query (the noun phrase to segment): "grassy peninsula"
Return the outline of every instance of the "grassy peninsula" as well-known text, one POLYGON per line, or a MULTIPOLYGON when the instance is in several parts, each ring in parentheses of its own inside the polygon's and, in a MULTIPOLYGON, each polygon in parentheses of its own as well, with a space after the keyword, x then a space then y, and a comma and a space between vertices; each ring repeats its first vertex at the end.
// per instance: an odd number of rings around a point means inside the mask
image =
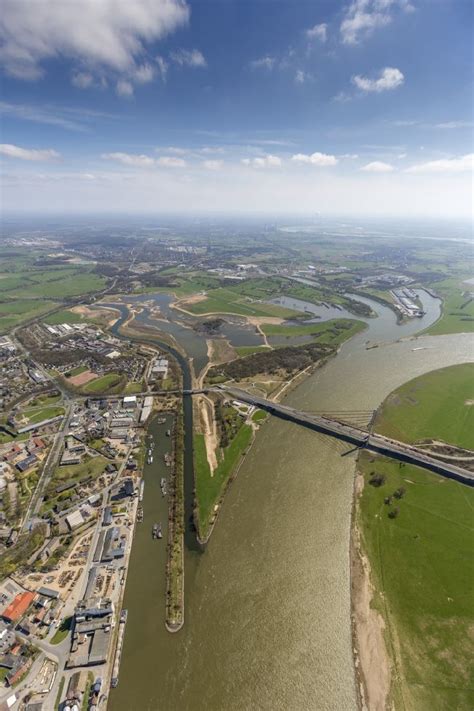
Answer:
MULTIPOLYGON (((370 697, 383 693, 387 707, 417 711, 472 708, 474 704, 474 677, 470 661, 474 653, 472 622, 474 618, 474 489, 418 468, 361 451, 358 462, 357 495, 354 521, 353 578, 353 602, 356 636, 366 694, 370 697), (378 665, 373 663, 367 641, 371 637, 378 640, 378 665), (363 587, 373 592, 364 602, 363 587)), ((375 421, 376 430, 412 443, 427 439, 437 440, 468 449, 473 447, 472 407, 474 364, 465 364, 433 371, 409 382, 392 393, 381 406, 375 421)))

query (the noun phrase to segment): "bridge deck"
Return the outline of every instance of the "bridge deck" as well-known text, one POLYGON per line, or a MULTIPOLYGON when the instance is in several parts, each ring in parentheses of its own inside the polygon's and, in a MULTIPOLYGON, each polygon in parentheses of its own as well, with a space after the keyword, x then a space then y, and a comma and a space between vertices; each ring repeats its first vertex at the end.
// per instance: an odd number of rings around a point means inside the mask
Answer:
POLYGON ((474 473, 470 471, 428 455, 415 447, 377 434, 371 434, 357 427, 323 416, 305 412, 249 393, 241 389, 227 386, 221 386, 217 388, 211 388, 210 391, 224 393, 242 402, 256 406, 277 416, 291 421, 370 450, 374 452, 428 469, 444 476, 458 481, 474 487, 474 473))

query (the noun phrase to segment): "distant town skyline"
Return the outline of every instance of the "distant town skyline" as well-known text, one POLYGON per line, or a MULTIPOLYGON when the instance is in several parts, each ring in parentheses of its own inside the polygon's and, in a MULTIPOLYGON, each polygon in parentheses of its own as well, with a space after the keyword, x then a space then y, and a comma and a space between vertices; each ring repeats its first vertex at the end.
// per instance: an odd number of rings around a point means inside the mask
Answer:
POLYGON ((468 0, 351 0, 220 2, 169 0, 75 0, 66 4, 55 0, 4 0, 0 21, 2 88, 2 210, 30 212, 220 212, 305 213, 466 218, 472 217, 473 120, 472 109, 472 3, 468 0))

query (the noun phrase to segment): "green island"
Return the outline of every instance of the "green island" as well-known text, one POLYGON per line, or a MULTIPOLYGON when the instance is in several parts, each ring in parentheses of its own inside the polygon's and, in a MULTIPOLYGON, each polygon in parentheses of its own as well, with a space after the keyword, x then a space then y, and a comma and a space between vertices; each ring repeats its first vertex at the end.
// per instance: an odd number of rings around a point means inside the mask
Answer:
MULTIPOLYGON (((361 451, 358 460, 359 479, 355 521, 355 536, 360 542, 361 551, 353 553, 353 602, 360 633, 373 614, 379 614, 383 622, 383 651, 377 656, 384 668, 383 657, 387 655, 388 701, 397 708, 421 710, 455 708, 470 708, 474 702, 474 680, 471 663, 474 647, 471 631, 474 614, 474 559, 472 554, 474 543, 474 488, 443 478, 419 468, 361 451), (358 560, 360 554, 367 558, 373 594, 370 606, 376 613, 365 610, 360 596, 363 576, 358 560), (358 615, 361 603, 365 623, 358 615)), ((402 386, 389 396, 380 409, 374 425, 378 431, 412 442, 432 437, 470 450, 474 450, 471 406, 468 401, 473 387, 474 363, 433 371, 402 386)), ((371 674, 361 649, 362 674, 370 688, 371 674)), ((473 451, 469 466, 474 466, 473 451)))

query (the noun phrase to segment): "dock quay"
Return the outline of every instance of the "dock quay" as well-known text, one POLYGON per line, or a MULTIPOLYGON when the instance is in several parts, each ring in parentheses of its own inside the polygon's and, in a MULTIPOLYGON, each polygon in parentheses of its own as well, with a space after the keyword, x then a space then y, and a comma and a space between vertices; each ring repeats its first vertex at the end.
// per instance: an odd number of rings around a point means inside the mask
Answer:
POLYGON ((111 682, 111 687, 114 688, 118 685, 120 664, 124 637, 127 618, 127 610, 122 610, 120 618, 117 641, 113 668, 111 682))

